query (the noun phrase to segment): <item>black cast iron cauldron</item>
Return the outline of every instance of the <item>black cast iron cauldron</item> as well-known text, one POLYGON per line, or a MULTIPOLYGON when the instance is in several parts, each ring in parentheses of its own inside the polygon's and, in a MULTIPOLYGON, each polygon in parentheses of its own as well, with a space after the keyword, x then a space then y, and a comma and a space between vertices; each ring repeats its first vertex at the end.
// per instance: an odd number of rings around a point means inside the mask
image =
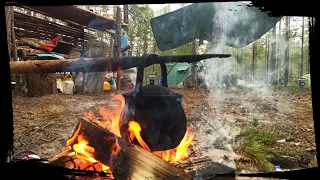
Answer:
MULTIPOLYGON (((152 152, 153 151, 161 151, 176 148, 183 138, 186 132, 187 125, 186 116, 181 103, 183 95, 175 93, 168 88, 167 81, 167 73, 165 63, 161 63, 162 86, 154 85, 147 85, 142 87, 144 67, 149 57, 158 55, 152 54, 145 56, 145 60, 139 63, 137 74, 136 86, 133 92, 123 94, 125 101, 125 106, 121 116, 120 126, 121 136, 128 139, 128 125, 129 121, 133 120, 139 123, 141 128, 141 136, 152 152)), ((133 144, 140 145, 136 139, 133 144)))

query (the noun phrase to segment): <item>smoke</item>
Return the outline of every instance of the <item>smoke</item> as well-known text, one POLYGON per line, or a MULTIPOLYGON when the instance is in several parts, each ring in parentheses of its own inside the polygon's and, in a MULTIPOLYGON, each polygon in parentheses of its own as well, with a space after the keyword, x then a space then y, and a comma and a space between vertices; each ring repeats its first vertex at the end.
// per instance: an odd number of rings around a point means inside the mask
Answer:
MULTIPOLYGON (((223 105, 225 105, 229 96, 224 84, 226 83, 226 76, 236 75, 238 77, 245 76, 252 77, 251 71, 246 72, 243 66, 238 64, 234 56, 229 58, 214 58, 208 59, 203 62, 204 66, 204 71, 198 74, 204 79, 205 86, 211 91, 207 99, 210 107, 214 107, 214 111, 201 116, 203 121, 207 121, 197 127, 197 132, 199 139, 199 148, 204 149, 204 155, 208 156, 215 162, 221 163, 232 168, 236 167, 234 160, 237 155, 233 150, 232 146, 234 143, 235 136, 239 134, 239 129, 234 125, 235 119, 231 114, 225 114, 229 112, 223 111, 223 105)), ((215 3, 215 14, 213 18, 213 26, 212 39, 210 43, 210 54, 225 54, 225 47, 229 45, 231 39, 234 46, 243 46, 243 44, 259 38, 248 35, 249 36, 244 37, 240 35, 242 33, 236 33, 237 30, 229 28, 229 32, 227 30, 231 25, 226 23, 234 22, 245 24, 249 22, 239 22, 240 18, 238 13, 230 13, 234 16, 227 15, 229 8, 228 3, 215 3), (226 34, 231 32, 232 31, 240 36, 234 36, 227 41, 226 34), (230 21, 230 18, 235 20, 230 21)), ((271 93, 272 92, 270 88, 262 78, 265 77, 265 69, 255 71, 255 79, 248 80, 238 79, 238 84, 243 87, 247 88, 263 96, 271 93)), ((262 30, 259 26, 261 23, 253 21, 248 30, 247 28, 247 33, 252 34, 262 30)), ((248 19, 249 16, 255 16, 254 12, 253 14, 243 14, 241 19, 248 19)), ((245 105, 247 102, 239 102, 240 105, 245 105)), ((198 52, 203 52, 203 46, 198 52)), ((271 70, 270 74, 277 73, 272 71, 271 70)), ((251 17, 250 19, 255 19, 255 17, 251 17)), ((261 60, 256 59, 257 62, 261 60)))
MULTIPOLYGON (((199 139, 200 144, 197 146, 205 151, 202 151, 205 155, 209 157, 215 162, 221 163, 230 167, 235 168, 234 158, 235 154, 233 151, 232 146, 234 135, 237 134, 228 123, 228 122, 224 120, 218 108, 215 113, 211 113, 208 115, 202 115, 202 120, 207 122, 202 124, 197 128, 197 132, 199 139)), ((211 58, 204 61, 205 67, 204 72, 199 76, 202 76, 204 80, 206 85, 210 90, 210 94, 208 98, 208 103, 210 107, 224 100, 225 97, 223 91, 220 90, 223 78, 223 74, 228 74, 232 73, 234 64, 235 62, 230 59, 211 58)), ((215 6, 215 10, 216 14, 213 19, 213 32, 212 37, 214 37, 211 42, 210 47, 210 53, 215 54, 223 54, 224 52, 226 31, 226 13, 224 3, 217 3, 215 6)))

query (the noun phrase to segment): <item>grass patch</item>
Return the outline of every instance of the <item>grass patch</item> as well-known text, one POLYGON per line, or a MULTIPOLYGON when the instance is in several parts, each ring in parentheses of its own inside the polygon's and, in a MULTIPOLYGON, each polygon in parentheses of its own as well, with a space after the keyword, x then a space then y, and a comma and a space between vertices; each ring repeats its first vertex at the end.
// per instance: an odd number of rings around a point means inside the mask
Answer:
POLYGON ((198 120, 198 118, 196 117, 187 117, 187 122, 194 122, 198 120))
POLYGON ((281 85, 277 85, 273 87, 273 90, 276 92, 286 92, 296 94, 310 94, 311 92, 311 88, 305 87, 300 87, 299 85, 295 84, 288 84, 287 86, 281 85))
POLYGON ((239 136, 242 138, 242 143, 239 148, 236 149, 237 152, 243 156, 249 159, 251 163, 253 163, 260 171, 267 172, 274 171, 274 166, 269 160, 273 158, 274 157, 279 156, 280 152, 272 147, 281 137, 280 135, 257 129, 258 128, 249 128, 242 131, 239 136))
POLYGON ((258 124, 258 119, 257 118, 253 118, 252 123, 253 128, 254 127, 258 127, 259 123, 258 124))
POLYGON ((312 160, 309 164, 309 168, 318 167, 317 158, 318 157, 314 156, 313 161, 312 160))

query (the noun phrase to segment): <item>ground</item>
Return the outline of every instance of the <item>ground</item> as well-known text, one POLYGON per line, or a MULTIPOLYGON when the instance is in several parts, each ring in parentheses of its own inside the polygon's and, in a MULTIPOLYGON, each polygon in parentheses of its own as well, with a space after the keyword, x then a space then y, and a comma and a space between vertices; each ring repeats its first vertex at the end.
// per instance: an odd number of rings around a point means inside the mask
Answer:
MULTIPOLYGON (((183 94, 183 104, 189 124, 193 127, 195 134, 195 148, 197 152, 201 151, 205 156, 209 156, 214 161, 234 166, 238 172, 274 171, 274 165, 280 165, 282 169, 293 169, 309 167, 314 160, 315 152, 315 141, 313 123, 311 93, 285 93, 281 91, 277 92, 267 93, 245 90, 228 90, 212 91, 196 88, 180 89, 174 88, 173 91, 183 94), (286 164, 295 164, 294 167, 286 167, 286 164)), ((112 106, 110 93, 99 95, 64 95, 58 94, 35 98, 31 98, 23 96, 13 96, 14 126, 14 153, 25 150, 31 150, 35 152, 42 158, 51 158, 62 151, 66 146, 67 139, 71 136, 79 118, 83 117, 83 113, 89 110, 98 111, 100 106, 112 106)))

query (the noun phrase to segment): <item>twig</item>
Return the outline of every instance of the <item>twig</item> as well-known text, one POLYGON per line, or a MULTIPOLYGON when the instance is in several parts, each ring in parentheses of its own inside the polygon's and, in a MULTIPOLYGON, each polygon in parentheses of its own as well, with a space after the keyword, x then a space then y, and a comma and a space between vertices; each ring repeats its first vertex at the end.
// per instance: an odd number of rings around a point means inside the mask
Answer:
POLYGON ((193 156, 194 155, 196 151, 192 151, 189 156, 189 158, 193 156))
POLYGON ((316 147, 316 145, 311 142, 311 141, 304 136, 303 136, 308 142, 309 143, 313 146, 311 147, 316 147))
POLYGON ((52 140, 48 140, 43 138, 40 138, 38 139, 44 141, 48 143, 52 142, 52 140))
POLYGON ((200 117, 200 119, 204 121, 211 127, 222 137, 223 137, 213 125, 211 125, 208 121, 203 118, 200 117))
POLYGON ((50 125, 55 124, 52 122, 47 123, 45 126, 42 127, 38 127, 40 128, 34 130, 31 134, 32 135, 36 132, 40 130, 43 130, 50 125))

